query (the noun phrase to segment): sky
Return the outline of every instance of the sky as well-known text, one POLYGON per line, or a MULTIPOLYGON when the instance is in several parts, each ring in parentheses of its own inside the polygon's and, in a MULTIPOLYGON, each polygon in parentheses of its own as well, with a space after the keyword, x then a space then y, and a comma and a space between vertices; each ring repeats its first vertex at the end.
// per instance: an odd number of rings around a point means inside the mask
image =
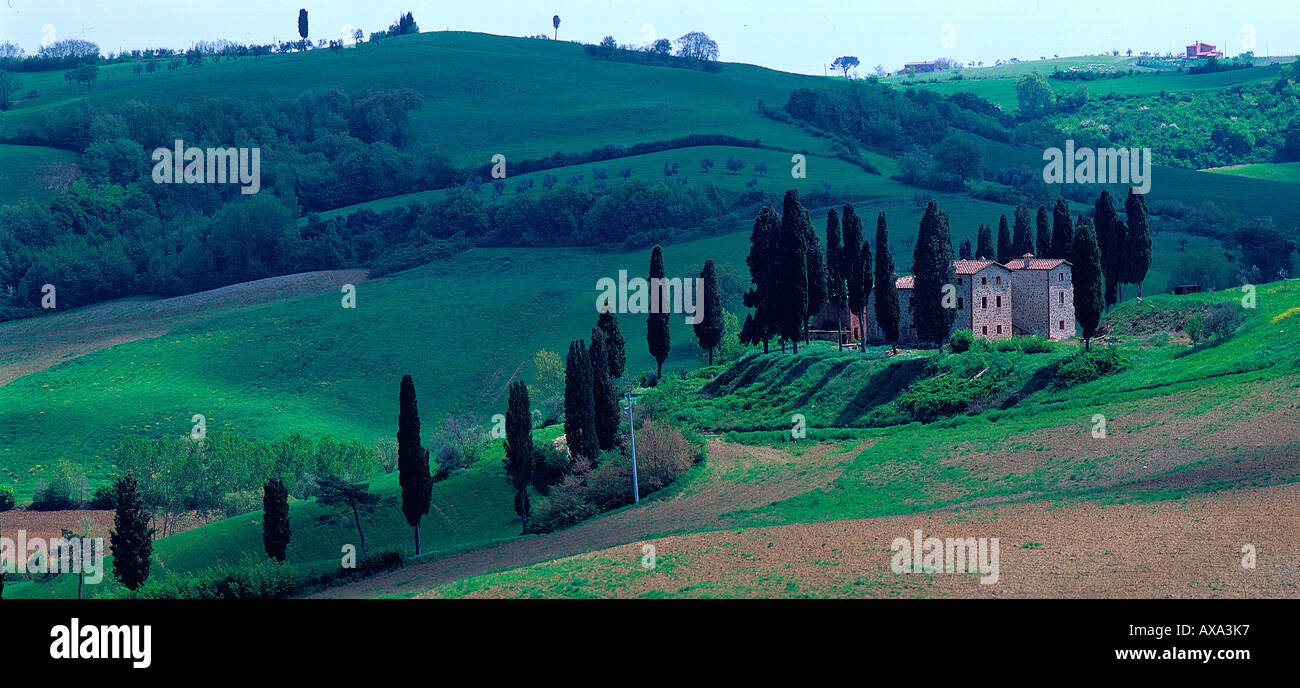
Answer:
POLYGON ((311 39, 336 39, 359 27, 367 33, 385 28, 403 11, 412 11, 422 31, 459 30, 519 36, 553 33, 551 15, 561 15, 559 38, 593 43, 610 34, 620 43, 639 44, 696 30, 705 32, 719 44, 721 59, 807 74, 822 74, 835 57, 848 54, 860 58, 865 73, 879 63, 892 72, 905 62, 946 57, 968 62, 1094 54, 1111 50, 1178 52, 1195 39, 1215 44, 1231 56, 1251 49, 1258 55, 1300 54, 1300 0, 965 0, 884 1, 880 0, 225 0, 0 0, 0 42, 13 41, 32 55, 44 41, 82 38, 99 44, 103 53, 145 47, 187 47, 200 40, 225 39, 249 44, 297 39, 296 17, 300 6, 309 10, 311 39))

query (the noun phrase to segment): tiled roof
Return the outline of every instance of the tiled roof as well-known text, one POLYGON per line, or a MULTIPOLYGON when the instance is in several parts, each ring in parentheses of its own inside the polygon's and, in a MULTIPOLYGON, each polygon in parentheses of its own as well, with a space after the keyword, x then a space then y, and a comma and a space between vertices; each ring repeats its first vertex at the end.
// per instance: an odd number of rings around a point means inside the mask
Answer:
POLYGON ((1011 270, 1020 270, 1024 269, 1035 270, 1048 270, 1053 269, 1062 264, 1071 265, 1068 261, 1061 259, 1034 258, 1030 256, 1026 258, 1016 259, 1007 262, 1005 266, 1011 270))
POLYGON ((914 289, 914 276, 910 275, 897 278, 895 287, 898 289, 914 289))
POLYGON ((1003 267, 994 260, 982 260, 958 260, 954 261, 955 270, 957 275, 971 275, 976 273, 991 265, 997 265, 1003 267))

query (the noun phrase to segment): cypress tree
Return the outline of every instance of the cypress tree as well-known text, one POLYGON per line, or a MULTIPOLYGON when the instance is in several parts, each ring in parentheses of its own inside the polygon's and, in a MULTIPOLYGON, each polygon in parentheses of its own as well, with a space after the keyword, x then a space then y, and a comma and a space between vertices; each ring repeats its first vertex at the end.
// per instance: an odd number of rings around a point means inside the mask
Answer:
POLYGON ((607 309, 598 316, 597 326, 606 336, 606 346, 609 363, 609 376, 616 380, 623 376, 626 364, 625 341, 618 324, 617 317, 607 309))
MULTIPOLYGON (((826 256, 827 292, 828 302, 835 311, 837 323, 837 346, 842 351, 842 313, 847 301, 847 281, 844 268, 846 251, 841 238, 839 216, 836 210, 833 208, 828 211, 826 233, 826 256)), ((851 252, 857 254, 856 246, 851 252)))
POLYGON ((566 440, 570 453, 574 456, 588 459, 594 462, 598 453, 598 441, 596 436, 592 365, 585 344, 581 339, 571 343, 566 361, 565 402, 565 412, 564 425, 566 440))
POLYGON ((1118 288, 1123 269, 1123 252, 1125 228, 1121 228, 1113 198, 1108 190, 1102 190, 1094 206, 1094 214, 1093 223, 1101 259, 1105 286, 1105 304, 1108 307, 1118 301, 1118 288))
POLYGON ((746 292, 743 298, 744 305, 754 309, 753 318, 746 318, 752 323, 747 331, 742 329, 742 339, 748 343, 763 343, 764 353, 768 353, 770 337, 777 331, 774 306, 775 292, 775 271, 778 266, 776 241, 780 228, 781 221, 774 208, 766 204, 756 217, 750 240, 750 251, 746 261, 749 268, 753 288, 746 292))
POLYGON ((888 241, 888 236, 885 213, 879 212, 876 235, 875 279, 875 289, 876 293, 875 310, 878 326, 896 354, 899 335, 899 321, 900 317, 899 302, 894 274, 895 268, 888 241))
POLYGON ((1021 258, 1025 253, 1034 253, 1034 236, 1027 207, 1022 204, 1016 206, 1014 213, 1014 220, 1011 259, 1021 258))
POLYGON ((263 532, 264 548, 269 558, 282 562, 286 561, 287 549, 291 536, 288 501, 288 490, 280 479, 271 479, 264 485, 263 512, 263 532))
POLYGON ((716 347, 722 340, 724 326, 723 321, 723 312, 718 284, 716 269, 712 258, 705 261, 701 277, 703 281, 703 301, 695 307, 703 309, 702 319, 694 325, 695 335, 700 346, 708 351, 709 357, 709 365, 713 365, 713 354, 716 347))
POLYGON ((596 327, 592 334, 591 344, 588 353, 591 360, 594 424, 597 443, 600 450, 611 450, 614 446, 614 439, 618 431, 620 416, 616 391, 608 373, 608 356, 606 351, 605 334, 596 327))
POLYGON ((652 306, 657 296, 658 308, 651 308, 647 321, 647 339, 649 351, 657 363, 657 376, 662 378, 662 366, 671 349, 671 338, 669 326, 669 291, 665 279, 662 248, 656 245, 652 250, 649 275, 652 298, 652 306))
POLYGON ((859 269, 863 283, 864 305, 859 314, 861 341, 861 350, 865 353, 867 341, 866 322, 866 312, 865 303, 872 290, 872 272, 873 268, 871 247, 869 240, 864 240, 860 249, 861 261, 859 269))
POLYGON ((956 309, 943 307, 943 290, 946 284, 955 286, 956 280, 947 215, 939 209, 937 201, 931 200, 921 221, 914 253, 913 273, 914 279, 914 319, 919 340, 938 345, 945 341, 950 332, 956 309))
POLYGON ((1036 239, 1037 249, 1035 253, 1039 257, 1050 257, 1052 250, 1052 236, 1048 211, 1044 206, 1040 205, 1037 211, 1036 218, 1036 239))
POLYGON ((1137 297, 1142 298, 1142 284, 1150 267, 1152 258, 1152 247, 1147 206, 1143 195, 1134 193, 1131 189, 1125 202, 1128 230, 1125 237, 1124 264, 1123 282, 1137 285, 1137 297))
POLYGON ((981 223, 978 231, 975 255, 976 259, 996 259, 998 255, 993 243, 992 230, 988 225, 981 223))
POLYGON ((828 301, 828 279, 822 246, 814 225, 805 208, 801 224, 806 234, 806 250, 808 285, 808 305, 805 316, 804 333, 805 341, 809 341, 809 326, 806 320, 814 317, 828 301))
POLYGON ((397 434, 399 482, 401 488, 402 510, 408 524, 414 528, 415 552, 418 556, 422 550, 421 531, 422 516, 428 513, 431 503, 432 477, 429 467, 429 451, 421 445, 420 430, 420 421, 414 384, 410 375, 405 375, 400 382, 398 430, 397 434))
POLYGON ((128 474, 118 478, 114 485, 115 506, 114 527, 110 534, 110 541, 113 557, 113 571, 116 578, 129 590, 137 590, 149 577, 152 560, 152 548, 154 529, 149 526, 149 515, 144 506, 139 483, 133 475, 128 474))
POLYGON ((1067 203, 1063 198, 1057 198, 1053 212, 1052 254, 1048 257, 1064 259, 1073 263, 1072 253, 1073 231, 1067 203))
POLYGON ((780 229, 777 240, 777 259, 778 263, 775 300, 779 334, 783 339, 792 343, 794 353, 798 354, 798 342, 807 319, 809 306, 808 251, 807 241, 808 233, 804 225, 808 215, 800 203, 797 190, 788 190, 785 195, 780 229))
POLYGON ((1095 332, 1104 306, 1103 282, 1104 278, 1100 251, 1093 225, 1084 217, 1080 217, 1075 230, 1072 254, 1075 258, 1072 270, 1073 298, 1076 319, 1081 326, 1086 350, 1090 350, 1090 340, 1095 332))
POLYGON ((842 236, 842 249, 840 253, 840 274, 845 286, 845 302, 851 313, 859 315, 860 333, 863 338, 865 351, 865 320, 863 316, 870 287, 870 275, 863 271, 864 264, 870 270, 870 246, 864 241, 861 220, 853 206, 846 203, 843 207, 842 236), (863 253, 864 246, 867 252, 863 253))
POLYGON ((973 259, 972 248, 971 243, 969 239, 963 239, 959 245, 959 258, 962 260, 969 260, 973 259))
POLYGON ((535 452, 531 433, 532 427, 532 419, 529 396, 526 384, 521 381, 515 381, 509 388, 506 428, 504 468, 516 492, 515 503, 516 512, 521 518, 523 534, 527 532, 527 525, 530 506, 527 486, 531 483, 535 456, 535 452))
POLYGON ((997 262, 1004 264, 1011 260, 1014 252, 1011 235, 1006 216, 1002 215, 1000 219, 997 239, 996 256, 997 262))

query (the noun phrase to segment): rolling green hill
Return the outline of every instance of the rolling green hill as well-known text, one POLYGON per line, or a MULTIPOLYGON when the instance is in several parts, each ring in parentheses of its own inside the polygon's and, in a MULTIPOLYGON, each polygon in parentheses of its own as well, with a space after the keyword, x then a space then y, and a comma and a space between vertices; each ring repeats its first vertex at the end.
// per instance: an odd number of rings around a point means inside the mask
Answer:
POLYGON ((1261 163, 1222 168, 1203 170, 1205 172, 1224 175, 1244 177, 1254 179, 1295 184, 1300 182, 1300 162, 1292 162, 1290 163, 1261 163))

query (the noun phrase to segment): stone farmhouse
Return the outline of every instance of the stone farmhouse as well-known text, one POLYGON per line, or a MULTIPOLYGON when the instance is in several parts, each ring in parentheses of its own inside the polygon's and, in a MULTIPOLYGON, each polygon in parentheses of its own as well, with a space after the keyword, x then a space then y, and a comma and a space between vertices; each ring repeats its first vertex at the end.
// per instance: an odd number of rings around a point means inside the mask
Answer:
MULTIPOLYGON (((956 316, 952 330, 966 329, 979 339, 1005 339, 1014 336, 1037 335, 1055 341, 1075 336, 1075 328, 1071 265, 1063 259, 1035 259, 1031 253, 1004 265, 992 260, 954 260, 956 279, 956 316)), ((895 284, 899 299, 899 344, 917 343, 917 333, 913 322, 914 296, 913 276, 897 277, 895 284)), ((834 308, 827 305, 814 317, 813 338, 835 340, 837 320, 834 308)), ((861 338, 861 324, 858 316, 844 308, 840 315, 841 338, 847 343, 861 338)), ((885 338, 875 316, 875 289, 868 298, 866 313, 866 337, 869 342, 883 343, 885 338)))

